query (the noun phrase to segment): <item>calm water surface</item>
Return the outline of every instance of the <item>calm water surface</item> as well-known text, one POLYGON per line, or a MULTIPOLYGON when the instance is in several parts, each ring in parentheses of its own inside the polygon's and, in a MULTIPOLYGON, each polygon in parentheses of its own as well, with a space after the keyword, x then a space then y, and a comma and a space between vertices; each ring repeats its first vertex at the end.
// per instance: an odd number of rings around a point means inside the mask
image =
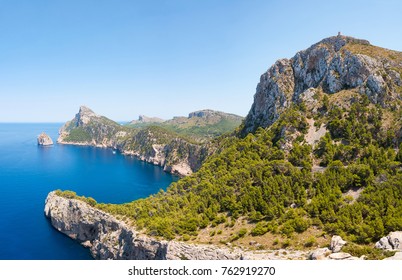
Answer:
POLYGON ((43 212, 45 199, 49 191, 57 189, 67 189, 75 191, 80 195, 91 196, 99 202, 120 203, 131 201, 138 198, 145 197, 167 187, 172 182, 179 178, 166 173, 159 167, 148 164, 133 158, 124 156, 109 149, 63 145, 56 144, 50 147, 41 147, 36 145, 36 138, 43 130, 56 142, 58 129, 62 124, 0 124, 0 239, 3 243, 0 247, 0 259, 91 259, 89 251, 71 239, 53 229, 43 212))

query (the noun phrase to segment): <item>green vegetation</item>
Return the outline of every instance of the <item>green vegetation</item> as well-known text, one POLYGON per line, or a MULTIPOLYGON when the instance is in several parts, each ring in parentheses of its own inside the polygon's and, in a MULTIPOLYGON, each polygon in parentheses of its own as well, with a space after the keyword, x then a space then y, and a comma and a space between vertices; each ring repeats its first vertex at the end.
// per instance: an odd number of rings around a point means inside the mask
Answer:
POLYGON ((242 118, 238 116, 219 112, 214 112, 211 116, 203 117, 193 117, 189 118, 183 117, 179 117, 163 122, 140 122, 133 124, 128 124, 127 127, 129 127, 141 130, 151 127, 157 127, 171 133, 177 134, 178 136, 194 142, 204 142, 224 134, 232 132, 241 124, 242 118))
POLYGON ((70 199, 76 199, 84 202, 90 205, 91 206, 96 206, 97 204, 96 200, 91 197, 78 196, 75 192, 67 190, 66 191, 56 190, 55 193, 56 195, 70 199))
POLYGON ((365 259, 372 260, 380 260, 386 258, 391 257, 396 254, 394 253, 396 252, 378 249, 371 246, 354 244, 346 244, 342 249, 343 252, 349 253, 354 256, 359 257, 365 256, 365 259))
MULTIPOLYGON (((326 98, 314 118, 327 124, 328 133, 313 147, 305 143, 304 136, 308 129, 306 114, 299 105, 290 108, 268 129, 260 128, 254 133, 241 138, 233 136, 220 137, 218 151, 208 158, 197 172, 174 183, 167 189, 147 198, 120 205, 112 204, 95 204, 99 209, 130 218, 139 229, 144 229, 148 234, 169 239, 189 239, 198 235, 201 229, 222 224, 233 226, 240 217, 255 225, 249 230, 241 228, 228 239, 234 241, 249 235, 260 236, 269 233, 286 237, 280 246, 285 248, 293 244, 292 239, 295 235, 303 233, 313 225, 323 232, 340 235, 352 244, 372 244, 390 231, 402 230, 402 153, 398 148, 400 144, 399 132, 402 126, 400 120, 401 112, 387 110, 372 104, 363 96, 354 99, 353 103, 343 107, 334 104, 326 98), (312 172, 312 166, 319 164, 326 169, 322 172, 312 172), (280 149, 286 141, 291 141, 292 147, 288 150, 280 149), (359 196, 354 197, 349 194, 358 191, 359 196)), ((381 258, 376 250, 367 251, 368 246, 358 247, 350 246, 348 250, 362 252, 371 258, 381 258)), ((317 240, 312 236, 302 245, 306 247, 315 246, 317 240)), ((162 128, 150 127, 148 133, 167 133, 162 128)), ((216 230, 212 230, 211 236, 216 235, 216 230)))
POLYGON ((73 128, 69 131, 69 135, 66 137, 65 137, 64 141, 71 142, 89 142, 92 140, 91 136, 84 128, 80 127, 75 127, 77 128, 73 128))

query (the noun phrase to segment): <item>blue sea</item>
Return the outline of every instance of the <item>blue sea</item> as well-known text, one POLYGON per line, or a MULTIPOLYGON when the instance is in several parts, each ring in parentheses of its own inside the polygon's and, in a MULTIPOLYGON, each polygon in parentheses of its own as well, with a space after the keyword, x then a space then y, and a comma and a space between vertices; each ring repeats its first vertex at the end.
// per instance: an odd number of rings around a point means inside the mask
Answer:
POLYGON ((75 191, 79 195, 91 196, 99 202, 112 203, 122 203, 145 197, 167 188, 170 183, 179 180, 176 176, 163 172, 162 168, 138 160, 134 158, 115 153, 110 149, 55 144, 61 124, 20 124, 0 123, 0 241, 0 259, 19 260, 47 260, 60 259, 64 260, 75 259, 82 260, 91 258, 89 251, 73 240, 55 230, 44 216, 44 204, 48 192, 58 189, 67 189, 75 191), (37 136, 42 132, 47 133, 55 142, 54 146, 47 147, 37 146, 37 136))

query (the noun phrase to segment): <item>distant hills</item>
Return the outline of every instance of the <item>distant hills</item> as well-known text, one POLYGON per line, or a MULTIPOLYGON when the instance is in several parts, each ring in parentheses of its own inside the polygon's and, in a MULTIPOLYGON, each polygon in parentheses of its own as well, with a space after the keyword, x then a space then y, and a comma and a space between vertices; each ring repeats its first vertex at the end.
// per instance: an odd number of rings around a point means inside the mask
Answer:
POLYGON ((127 125, 134 128, 141 128, 149 126, 158 126, 192 139, 199 142, 204 142, 226 133, 234 131, 242 122, 243 118, 237 115, 211 110, 202 110, 189 113, 188 117, 175 117, 170 120, 164 120, 157 118, 151 118, 144 116, 139 116, 139 120, 132 121, 127 125))
POLYGON ((73 119, 65 124, 59 131, 58 143, 64 144, 85 145, 114 148, 127 155, 133 155, 143 160, 163 167, 166 171, 183 175, 187 175, 198 169, 205 158, 213 149, 213 145, 209 142, 215 137, 232 132, 241 122, 242 118, 238 116, 210 110, 204 110, 190 113, 188 118, 184 117, 177 117, 171 120, 165 121, 158 118, 139 117, 138 121, 133 121, 123 126, 103 116, 98 115, 87 107, 81 106, 79 111, 73 119))

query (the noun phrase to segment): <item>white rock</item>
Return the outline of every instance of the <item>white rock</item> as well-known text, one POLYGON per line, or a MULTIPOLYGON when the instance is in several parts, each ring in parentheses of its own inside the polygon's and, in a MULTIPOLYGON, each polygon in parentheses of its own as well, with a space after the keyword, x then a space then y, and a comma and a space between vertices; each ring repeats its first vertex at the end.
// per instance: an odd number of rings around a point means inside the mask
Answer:
POLYGON ((327 259, 327 256, 332 252, 327 248, 319 248, 312 252, 309 257, 312 260, 322 260, 327 259))
POLYGON ((53 141, 52 140, 46 133, 43 132, 38 136, 37 141, 38 145, 45 146, 53 145, 53 141))
POLYGON ((330 246, 330 250, 334 253, 340 252, 342 248, 347 242, 343 240, 340 236, 334 235, 331 240, 330 246))
POLYGON ((338 253, 333 253, 329 255, 329 259, 336 260, 344 260, 352 257, 351 254, 347 253, 340 252, 338 253))
POLYGON ((402 245, 400 245, 400 243, 402 240, 402 231, 397 231, 395 232, 390 232, 388 236, 384 237, 381 238, 375 245, 376 248, 387 250, 395 250, 402 251, 402 245))

